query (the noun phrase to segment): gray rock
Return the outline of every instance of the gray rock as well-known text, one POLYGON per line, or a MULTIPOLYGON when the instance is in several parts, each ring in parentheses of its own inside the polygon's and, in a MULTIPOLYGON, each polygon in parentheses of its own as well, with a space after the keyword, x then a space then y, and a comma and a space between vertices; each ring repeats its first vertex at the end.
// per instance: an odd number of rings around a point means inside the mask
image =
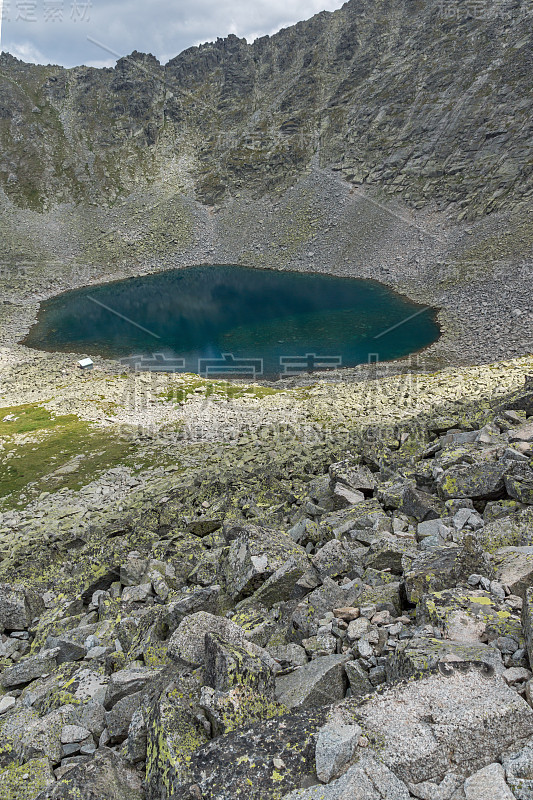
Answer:
POLYGON ((344 697, 347 685, 347 679, 344 665, 349 657, 342 655, 330 655, 317 658, 287 675, 278 677, 276 681, 276 698, 287 707, 292 708, 301 706, 310 707, 332 703, 344 697))
POLYGON ((493 763, 483 768, 471 776, 465 781, 464 788, 466 800, 487 800, 488 797, 492 800, 517 800, 505 782, 505 775, 503 767, 498 763, 493 763))
POLYGON ((361 590, 361 584, 355 581, 340 586, 329 578, 325 578, 322 586, 316 589, 303 601, 298 605, 292 615, 290 632, 291 638, 298 642, 317 634, 319 626, 319 620, 334 609, 354 605, 360 596, 361 590))
POLYGON ((64 725, 61 731, 60 740, 63 745, 81 742, 91 736, 90 731, 83 727, 78 725, 68 724, 69 725, 64 725))
POLYGON ((45 609, 44 603, 40 595, 33 590, 4 583, 0 585, 0 633, 5 630, 10 631, 21 631, 27 629, 30 625, 33 619, 41 614, 45 609))
POLYGON ((64 706, 59 709, 50 713, 43 717, 32 721, 19 730, 14 738, 14 748, 21 761, 25 761, 35 758, 47 757, 53 765, 59 764, 63 755, 61 736, 65 724, 69 722, 74 706, 64 706))
POLYGON ((341 719, 331 719, 319 732, 316 747, 316 773, 319 780, 326 783, 339 776, 347 768, 357 749, 362 732, 358 725, 345 725, 341 719))
POLYGON ((233 599, 243 598, 252 594, 275 572, 292 557, 301 563, 304 568, 301 574, 307 568, 308 560, 305 551, 286 534, 273 529, 251 525, 229 527, 226 534, 230 544, 227 559, 223 565, 227 591, 233 599))
POLYGON ((359 569, 359 575, 362 571, 362 564, 359 557, 359 548, 356 548, 347 542, 333 539, 320 548, 311 560, 313 566, 322 581, 327 577, 335 579, 346 575, 355 569, 359 569))
POLYGON ((325 786, 321 785, 292 792, 284 797, 283 800, 410 800, 410 795, 406 786, 393 773, 390 769, 371 754, 366 754, 340 778, 325 786))
POLYGON ((278 669, 278 665, 271 657, 268 652, 249 642, 244 641, 240 644, 230 644, 217 634, 207 633, 205 637, 205 684, 217 691, 225 692, 237 686, 245 686, 264 696, 274 697, 274 674, 278 669))
POLYGON ((444 505, 441 500, 435 496, 421 491, 410 486, 406 486, 402 492, 398 508, 410 517, 414 517, 418 523, 434 519, 444 516, 444 505))
POLYGON ((365 671, 357 661, 348 661, 345 665, 345 669, 350 686, 352 697, 361 697, 375 690, 370 681, 368 673, 365 671))
POLYGON ((168 642, 168 654, 173 660, 193 666, 201 666, 205 661, 205 637, 207 633, 214 633, 219 635, 230 644, 243 644, 246 640, 245 631, 237 624, 223 617, 218 617, 204 611, 200 611, 185 618, 180 624, 168 642))
POLYGON ((128 669, 119 671, 111 675, 107 688, 104 705, 107 710, 110 710, 118 701, 127 696, 143 690, 151 681, 155 681, 160 674, 160 670, 152 670, 146 667, 139 667, 135 669, 128 669))
POLYGON ((463 779, 455 773, 450 772, 437 784, 431 781, 422 782, 416 785, 409 784, 408 787, 412 795, 420 800, 450 800, 457 797, 456 790, 462 791, 463 779))
POLYGON ((353 720, 362 727, 368 737, 376 737, 380 743, 379 757, 399 778, 407 783, 417 784, 426 781, 440 782, 449 771, 455 770, 464 774, 471 774, 497 758, 517 741, 533 735, 533 711, 525 701, 499 678, 490 676, 484 665, 453 663, 439 664, 439 671, 419 680, 389 688, 373 696, 362 705, 348 699, 339 705, 339 711, 351 711, 353 720))
POLYGON ((479 642, 458 642, 447 639, 427 638, 420 637, 400 642, 389 659, 387 666, 387 679, 391 682, 412 677, 419 677, 423 674, 433 670, 442 662, 452 661, 457 662, 477 662, 485 664, 499 674, 503 674, 504 666, 500 651, 495 648, 479 642))
POLYGON ((143 709, 139 708, 133 713, 128 730, 128 735, 126 744, 127 756, 128 761, 134 764, 145 761, 147 756, 147 726, 143 709))
POLYGON ((59 648, 49 650, 43 650, 38 655, 27 658, 4 670, 0 678, 0 682, 3 687, 7 689, 24 685, 37 678, 43 677, 53 671, 58 665, 59 648))
POLYGON ((68 662, 80 660, 84 658, 87 652, 86 648, 65 636, 61 637, 48 636, 45 645, 47 649, 52 649, 56 648, 60 651, 56 657, 58 665, 68 662))
POLYGON ((16 698, 11 696, 6 696, 0 698, 0 715, 4 714, 14 708, 16 704, 16 698))
POLYGON ((95 700, 89 700, 77 707, 72 716, 72 723, 79 725, 89 730, 92 735, 98 740, 101 735, 105 726, 105 710, 103 705, 99 702, 95 700))
POLYGON ((125 587, 121 598, 123 602, 145 602, 147 598, 153 595, 152 587, 151 583, 146 583, 138 585, 125 587))
POLYGON ((127 738, 130 724, 132 720, 134 713, 140 708, 143 696, 142 692, 136 692, 120 699, 115 703, 110 711, 106 712, 105 721, 109 736, 109 740, 112 745, 122 742, 127 738))
POLYGON ((441 519, 434 519, 423 522, 417 524, 417 537, 418 541, 431 537, 437 537, 442 540, 443 544, 447 539, 450 532, 450 528, 444 524, 441 519))
POLYGON ((178 626, 187 616, 203 611, 213 614, 217 613, 221 588, 218 584, 206 588, 202 587, 195 587, 194 589, 185 591, 175 600, 171 601, 165 608, 162 620, 163 624, 167 627, 170 635, 174 633, 178 626))
POLYGON ((346 460, 329 466, 329 472, 330 480, 332 488, 339 484, 344 486, 351 490, 360 492, 367 496, 371 495, 375 487, 375 478, 371 471, 365 466, 358 464, 353 464, 346 460))
POLYGON ((254 594, 254 599, 263 604, 266 608, 270 608, 276 603, 283 602, 290 599, 294 592, 295 585, 302 576, 306 570, 307 565, 302 558, 297 558, 291 557, 274 572, 262 585, 254 594))
POLYGON ((511 592, 519 597, 524 597, 527 589, 533 585, 533 547, 500 547, 494 554, 492 558, 497 579, 510 588, 511 592))
POLYGON ((103 747, 96 751, 93 758, 75 766, 63 775, 59 781, 48 788, 39 795, 39 800, 72 800, 78 798, 105 800, 144 800, 144 793, 142 785, 142 778, 136 770, 132 769, 123 757, 107 748, 103 747))
POLYGON ((401 575, 403 570, 402 565, 402 560, 405 555, 410 554, 415 558, 416 552, 416 542, 414 538, 410 539, 403 539, 390 535, 385 535, 372 543, 364 562, 365 567, 374 569, 379 571, 388 570, 396 575, 401 575))
POLYGON ((533 746, 530 743, 519 751, 503 756, 502 761, 503 767, 505 771, 507 783, 517 799, 518 800, 533 800, 533 746))
POLYGON ((365 494, 360 491, 354 490, 341 483, 336 483, 332 490, 335 506, 335 507, 339 509, 351 507, 365 500, 365 494))
POLYGON ((286 645, 279 645, 266 648, 271 657, 275 659, 280 664, 282 668, 289 666, 302 666, 308 662, 308 658, 303 647, 294 643, 286 645))
POLYGON ((530 665, 533 665, 533 587, 526 590, 521 614, 522 624, 522 628, 530 665))
POLYGON ((120 582, 124 587, 136 586, 143 583, 143 579, 146 575, 148 570, 148 561, 140 556, 130 556, 126 562, 120 567, 120 582))

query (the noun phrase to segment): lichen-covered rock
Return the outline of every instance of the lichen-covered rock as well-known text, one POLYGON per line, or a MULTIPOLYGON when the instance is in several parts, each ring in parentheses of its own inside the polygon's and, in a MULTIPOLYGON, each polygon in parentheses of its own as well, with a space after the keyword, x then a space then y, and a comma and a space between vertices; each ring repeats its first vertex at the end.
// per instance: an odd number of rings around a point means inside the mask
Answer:
POLYGON ((514 508, 503 516, 488 522, 477 535, 480 544, 486 552, 493 553, 503 547, 533 546, 533 509, 514 508))
POLYGON ((444 635, 448 638, 466 643, 474 643, 481 640, 490 641, 502 636, 510 636, 518 642, 522 639, 520 616, 509 604, 484 591, 465 588, 456 588, 428 594, 422 597, 417 609, 417 620, 423 623, 429 623, 441 629, 444 635))
POLYGON ((0 800, 35 800, 40 793, 56 781, 48 758, 37 758, 20 765, 12 765, 4 770, 0 770, 0 800))
POLYGON ((81 798, 85 800, 144 800, 145 795, 142 786, 142 780, 138 772, 129 765, 122 756, 107 748, 99 748, 92 759, 71 769, 56 782, 41 793, 36 800, 77 800, 81 798))
POLYGON ((464 464, 447 469, 437 483, 440 496, 446 500, 454 498, 493 499, 503 496, 505 492, 504 476, 507 468, 504 463, 481 463, 469 465, 464 464))
POLYGON ((250 725, 256 722, 262 721, 287 714, 289 709, 281 703, 276 701, 270 696, 261 694, 243 685, 239 685, 223 693, 208 687, 203 687, 200 701, 200 705, 206 713, 211 725, 211 732, 213 737, 220 736, 250 725))
POLYGON ((4 631, 17 631, 26 630, 32 622, 44 609, 44 604, 42 598, 36 591, 26 587, 19 587, 15 585, 2 583, 0 587, 0 633, 4 631))
POLYGON ((292 557, 303 566, 302 573, 307 566, 308 560, 305 551, 286 534, 273 529, 251 525, 229 527, 226 534, 230 545, 226 560, 223 567, 227 591, 230 596, 234 599, 250 596, 274 573, 292 557))
POLYGON ((208 734, 199 714, 201 683, 196 675, 187 679, 183 678, 167 687, 152 707, 147 722, 147 747, 146 792, 147 800, 165 800, 179 794, 183 787, 192 781, 193 772, 191 764, 195 752, 208 741, 208 734))
POLYGON ((474 544, 466 544, 462 547, 450 545, 438 548, 428 552, 421 552, 414 557, 406 556, 403 563, 404 569, 404 583, 407 600, 411 603, 418 603, 424 594, 466 584, 468 577, 473 574, 479 574, 492 578, 492 566, 483 552, 474 544))
POLYGON ((219 635, 208 632, 205 636, 205 684, 218 692, 225 692, 237 686, 243 686, 255 691, 260 694, 269 697, 274 697, 275 680, 274 676, 279 667, 266 650, 264 650, 249 642, 243 641, 241 645, 228 643, 219 635))
POLYGON ((500 652, 495 648, 479 642, 459 642, 446 639, 428 638, 414 638, 398 644, 387 665, 387 679, 390 683, 404 678, 419 677, 425 673, 434 671, 439 663, 448 661, 457 662, 476 662, 485 664, 497 673, 502 674, 504 670, 504 666, 500 652))
MULTIPOLYGON (((315 769, 315 757, 316 741, 319 729, 326 722, 327 709, 293 710, 282 717, 277 717, 216 738, 195 752, 190 761, 190 782, 187 789, 183 788, 179 796, 191 800, 201 797, 205 800, 245 800, 279 800, 306 780, 316 780, 315 769)), ((148 793, 147 800, 159 800, 166 795, 152 795, 148 793)))
POLYGON ((533 471, 529 469, 528 474, 521 477, 516 477, 512 475, 505 475, 505 485, 507 493, 509 496, 524 504, 533 505, 533 471))
POLYGON ((290 708, 302 706, 311 707, 330 704, 344 697, 347 686, 347 680, 345 664, 350 658, 344 655, 330 655, 317 658, 287 675, 278 677, 276 681, 276 696, 279 701, 290 708))

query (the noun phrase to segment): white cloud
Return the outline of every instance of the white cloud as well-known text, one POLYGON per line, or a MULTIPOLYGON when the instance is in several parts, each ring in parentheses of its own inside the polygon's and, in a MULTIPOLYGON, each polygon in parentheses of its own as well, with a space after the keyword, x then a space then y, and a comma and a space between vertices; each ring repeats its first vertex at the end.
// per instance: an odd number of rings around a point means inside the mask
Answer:
MULTIPOLYGON (((84 21, 74 21, 72 17, 72 0, 63 0, 63 18, 52 23, 46 17, 47 0, 33 0, 36 6, 35 21, 16 20, 4 13, 4 37, 8 42, 6 48, 15 55, 26 52, 34 60, 74 66, 82 63, 94 65, 112 65, 115 60, 88 40, 89 36, 103 43, 114 52, 124 56, 135 50, 153 53, 164 62, 191 46, 233 33, 250 41, 310 17, 323 10, 335 10, 343 4, 341 0, 220 0, 149 0, 92 0, 84 21)), ((10 7, 15 8, 15 2, 11 0, 10 7)))
POLYGON ((37 47, 32 42, 26 41, 27 42, 9 43, 9 42, 4 45, 4 49, 12 55, 21 60, 28 63, 41 64, 53 63, 43 55, 37 47))

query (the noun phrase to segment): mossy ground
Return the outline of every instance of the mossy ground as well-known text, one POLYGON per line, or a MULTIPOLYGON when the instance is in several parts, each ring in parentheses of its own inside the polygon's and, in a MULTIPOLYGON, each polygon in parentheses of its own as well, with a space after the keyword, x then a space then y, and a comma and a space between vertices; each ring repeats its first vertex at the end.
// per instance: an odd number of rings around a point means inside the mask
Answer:
POLYGON ((79 489, 100 472, 127 461, 133 450, 131 443, 116 433, 112 434, 78 418, 74 415, 54 416, 42 406, 30 404, 0 410, 0 509, 25 504, 30 497, 38 496, 42 491, 56 491, 61 488, 79 489))
POLYGON ((258 385, 242 385, 224 381, 204 380, 195 375, 185 375, 178 384, 169 388, 161 397, 168 401, 182 403, 192 396, 196 395, 216 401, 231 400, 243 398, 250 398, 261 399, 265 397, 279 394, 280 390, 258 385))

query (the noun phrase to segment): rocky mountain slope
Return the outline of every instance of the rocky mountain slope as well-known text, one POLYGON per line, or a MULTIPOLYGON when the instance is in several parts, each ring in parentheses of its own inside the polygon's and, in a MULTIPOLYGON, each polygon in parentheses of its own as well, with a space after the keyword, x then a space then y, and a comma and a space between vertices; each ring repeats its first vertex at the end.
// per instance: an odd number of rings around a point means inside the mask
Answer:
MULTIPOLYGON (((208 447, 203 465, 187 463, 139 490, 134 480, 114 501, 105 499, 92 514, 77 509, 74 497, 55 498, 56 521, 46 511, 50 495, 34 506, 34 515, 3 539, 0 592, 0 795, 3 799, 154 800, 226 800, 245 795, 256 800, 488 800, 528 800, 533 784, 533 539, 533 385, 530 377, 512 393, 495 387, 490 400, 472 406, 451 382, 447 401, 394 425, 360 425, 326 433, 315 443, 251 433, 227 448, 217 463, 208 447)), ((512 380, 529 365, 525 361, 505 367, 512 380)), ((475 386, 475 371, 464 372, 463 383, 475 386)), ((4 531, 16 519, 3 514, 4 531)), ((447 383, 441 374, 427 388, 447 383)), ((502 382, 505 370, 492 369, 502 382)))
POLYGON ((0 800, 376 800, 530 800, 533 795, 533 373, 531 114, 532 12, 524 2, 350 1, 343 8, 250 44, 233 37, 190 49, 162 67, 152 56, 135 53, 106 70, 26 65, 3 53, 0 62, 0 800), (441 341, 413 360, 261 385, 227 384, 190 375, 127 374, 121 365, 97 358, 93 373, 80 373, 73 354, 37 353, 20 344, 44 298, 72 287, 197 263, 233 263, 376 279, 440 309, 441 341))
POLYGON ((441 210, 451 206, 456 217, 471 219, 490 212, 519 205, 532 196, 530 87, 533 62, 529 7, 512 0, 476 4, 390 0, 384 3, 350 0, 338 12, 322 14, 250 45, 234 36, 190 49, 163 66, 153 56, 136 53, 119 60, 115 69, 61 68, 26 65, 4 54, 0 63, 0 140, 1 144, 0 185, 15 205, 39 209, 63 202, 112 202, 137 187, 170 183, 183 190, 192 187, 196 198, 211 204, 245 187, 257 197, 291 185, 313 162, 342 171, 353 183, 375 186, 418 207, 430 203, 441 210))
POLYGON ((436 364, 488 361, 530 353, 533 312, 528 284, 532 274, 531 15, 529 6, 509 0, 495 4, 400 0, 383 3, 351 0, 337 12, 324 14, 251 44, 233 37, 185 51, 163 67, 152 56, 135 53, 119 60, 114 70, 25 65, 8 55, 0 55, 0 271, 0 342, 12 347, 33 324, 39 300, 64 289, 174 267, 210 263, 228 263, 375 278, 440 309, 443 339, 435 352, 436 364))

